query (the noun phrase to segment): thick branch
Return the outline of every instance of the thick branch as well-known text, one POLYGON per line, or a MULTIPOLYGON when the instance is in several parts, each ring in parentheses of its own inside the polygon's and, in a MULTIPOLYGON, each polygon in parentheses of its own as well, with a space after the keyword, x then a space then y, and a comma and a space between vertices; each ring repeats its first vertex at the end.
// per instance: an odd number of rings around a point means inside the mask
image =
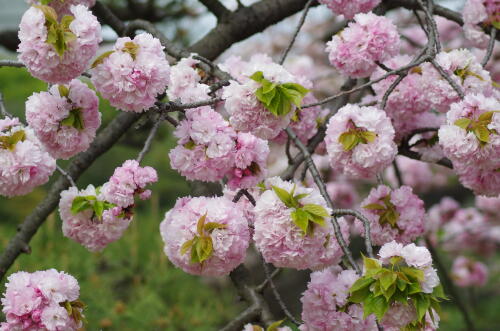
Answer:
POLYGON ((231 12, 218 0, 199 0, 206 8, 220 20, 224 17, 228 16, 231 12))

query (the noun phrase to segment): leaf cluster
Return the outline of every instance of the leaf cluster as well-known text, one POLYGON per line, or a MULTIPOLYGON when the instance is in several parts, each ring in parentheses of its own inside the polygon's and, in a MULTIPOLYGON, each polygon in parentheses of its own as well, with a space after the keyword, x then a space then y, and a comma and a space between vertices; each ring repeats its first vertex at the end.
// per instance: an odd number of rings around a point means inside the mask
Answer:
POLYGON ((482 147, 486 145, 490 140, 490 135, 499 133, 494 129, 489 129, 487 125, 491 124, 494 113, 499 111, 489 111, 481 114, 477 119, 465 118, 458 118, 453 124, 469 132, 473 132, 482 147))
POLYGON ((86 307, 84 303, 81 300, 77 299, 78 300, 70 301, 65 301, 60 303, 59 305, 64 308, 65 308, 69 316, 71 316, 78 325, 80 321, 86 322, 85 318, 82 314, 81 311, 86 307))
POLYGON ((206 222, 207 215, 206 213, 200 217, 197 223, 197 235, 195 235, 193 239, 186 241, 181 247, 180 253, 183 255, 187 253, 190 249, 190 259, 191 263, 202 263, 208 259, 213 255, 213 243, 212 239, 210 235, 215 229, 225 229, 227 225, 215 222, 206 222))
POLYGON ((96 216, 97 220, 102 220, 102 216, 104 211, 115 207, 116 205, 112 203, 106 201, 98 200, 96 196, 90 195, 85 196, 78 196, 74 198, 71 207, 71 212, 75 215, 81 212, 89 209, 93 211, 94 216, 96 216))
POLYGON ((349 302, 363 304, 364 318, 373 313, 379 321, 383 318, 390 306, 394 303, 399 302, 405 305, 412 304, 416 310, 417 318, 406 327, 407 330, 418 330, 425 325, 425 316, 427 311, 432 316, 432 308, 437 312, 440 310, 439 303, 442 299, 446 299, 442 289, 441 285, 435 287, 433 293, 424 293, 420 284, 426 279, 422 270, 404 265, 402 257, 391 257, 389 268, 383 267, 378 260, 364 257, 364 264, 365 274, 352 285, 349 291, 350 293, 349 302))
POLYGON ((377 135, 376 133, 367 130, 362 128, 356 127, 351 119, 350 123, 353 127, 339 136, 338 141, 343 147, 344 151, 350 151, 360 144, 367 144, 372 142, 376 139, 377 135))
POLYGON ((326 224, 325 218, 330 216, 325 208, 317 204, 301 204, 299 200, 309 195, 307 193, 294 195, 295 188, 295 184, 291 192, 289 192, 276 186, 271 187, 280 200, 284 203, 286 207, 295 209, 291 213, 291 218, 294 224, 298 226, 302 231, 303 235, 312 235, 314 224, 321 226, 325 226, 326 224))
POLYGON ((56 11, 51 7, 41 4, 43 5, 35 5, 36 8, 40 9, 43 13, 45 17, 45 25, 47 29, 47 37, 46 42, 54 47, 54 49, 59 56, 62 57, 69 46, 69 43, 73 41, 77 38, 75 34, 71 31, 69 27, 75 17, 68 15, 63 16, 60 22, 58 22, 58 17, 56 11))
POLYGON ((362 207, 369 210, 376 211, 379 215, 379 225, 389 224, 393 228, 398 228, 397 222, 400 216, 399 212, 397 212, 395 205, 390 201, 391 197, 390 194, 381 199, 383 204, 373 203, 368 204, 362 207))
POLYGON ((261 87, 256 90, 255 94, 257 98, 264 106, 267 109, 276 116, 283 116, 289 114, 293 105, 300 109, 303 99, 309 90, 299 84, 293 83, 286 83, 280 84, 274 83, 264 78, 264 75, 262 71, 257 71, 249 78, 261 84, 261 87))
POLYGON ((25 141, 26 137, 25 131, 23 130, 19 130, 8 136, 0 136, 0 149, 7 149, 13 151, 17 143, 21 141, 25 141))

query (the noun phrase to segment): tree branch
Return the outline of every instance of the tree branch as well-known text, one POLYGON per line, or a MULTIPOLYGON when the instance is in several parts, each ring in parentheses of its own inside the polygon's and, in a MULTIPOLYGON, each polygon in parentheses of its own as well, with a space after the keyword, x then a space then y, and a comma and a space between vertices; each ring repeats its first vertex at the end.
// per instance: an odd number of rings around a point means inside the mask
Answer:
POLYGON ((301 17, 293 35, 290 42, 284 52, 280 60, 279 64, 283 65, 284 62, 296 39, 304 23, 311 5, 314 0, 308 0, 305 6, 304 11, 301 17))
POLYGON ((226 8, 220 1, 216 0, 199 0, 211 13, 215 15, 218 20, 222 20, 223 18, 228 16, 232 12, 226 8))

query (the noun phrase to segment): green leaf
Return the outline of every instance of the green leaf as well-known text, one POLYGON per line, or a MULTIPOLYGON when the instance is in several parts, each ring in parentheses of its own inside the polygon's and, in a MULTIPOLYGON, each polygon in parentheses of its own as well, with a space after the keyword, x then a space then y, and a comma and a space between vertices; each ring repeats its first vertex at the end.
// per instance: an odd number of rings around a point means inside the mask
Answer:
POLYGON ((489 111, 484 113, 483 113, 478 117, 478 121, 485 122, 486 125, 489 125, 491 123, 493 116, 495 112, 496 111, 489 111))
POLYGON ((404 291, 406 289, 407 283, 408 282, 401 280, 403 279, 397 278, 396 284, 398 289, 401 291, 404 291))
POLYGON ((394 283, 387 289, 383 289, 382 287, 383 294, 387 301, 387 302, 391 302, 391 299, 395 292, 397 287, 395 283, 394 283))
POLYGON ((410 283, 408 287, 408 293, 409 295, 418 293, 422 292, 422 290, 419 283, 417 282, 413 283, 410 283))
POLYGON ((365 256, 363 256, 363 260, 364 266, 365 271, 370 271, 377 270, 381 268, 381 266, 380 262, 375 259, 369 258, 365 256))
POLYGON ((386 207, 380 204, 375 203, 371 203, 364 206, 363 207, 363 208, 371 210, 385 210, 386 208, 386 207))
POLYGON ((489 130, 484 126, 478 126, 474 127, 473 131, 478 140, 482 142, 487 143, 489 142, 490 134, 489 130))
POLYGON ((69 95, 69 88, 64 85, 58 85, 58 90, 61 97, 68 97, 69 95))
POLYGON ((322 217, 328 217, 330 216, 326 209, 320 205, 314 204, 307 204, 303 206, 302 209, 314 215, 316 215, 322 217))
POLYGON ((65 119, 60 122, 61 125, 74 127, 76 129, 80 131, 84 129, 85 127, 83 117, 81 110, 81 108, 77 108, 70 110, 69 115, 65 119))
POLYGON ((375 280, 373 278, 369 277, 361 277, 353 283, 353 284, 349 290, 350 293, 353 293, 360 290, 364 288, 368 288, 375 280))
POLYGON ((140 47, 139 45, 131 41, 125 43, 123 48, 122 49, 123 52, 130 54, 130 55, 134 61, 135 59, 140 47))
POLYGON ((104 202, 98 200, 94 202, 93 207, 94 212, 98 218, 99 220, 100 218, 101 220, 104 209, 104 202))
POLYGON ((369 143, 373 142, 376 139, 377 135, 376 133, 368 131, 360 131, 359 134, 360 138, 362 139, 362 143, 366 144, 369 143))
POLYGON ((443 288, 441 284, 437 285, 439 286, 434 287, 432 294, 435 297, 441 299, 447 299, 447 297, 444 292, 443 288))
POLYGON ((465 130, 467 130, 468 126, 471 124, 472 120, 468 118, 460 118, 455 121, 454 124, 455 125, 465 130))
POLYGON ((204 229, 205 231, 210 233, 212 231, 216 229, 226 229, 228 225, 215 222, 209 222, 205 224, 204 229))
POLYGON ((267 80, 263 80, 262 83, 262 91, 265 95, 266 94, 273 92, 273 94, 276 93, 275 88, 276 90, 277 84, 276 83, 272 83, 272 82, 267 80))
POLYGON ((273 323, 268 327, 266 331, 277 331, 279 326, 284 322, 284 319, 283 319, 279 321, 277 321, 273 323))
POLYGON ((424 273, 422 270, 414 268, 408 267, 401 267, 401 271, 411 280, 414 281, 423 282, 424 280, 424 273))
POLYGON ((301 229, 304 235, 308 234, 309 220, 308 214, 304 211, 300 209, 297 209, 293 211, 292 210, 291 215, 292 221, 301 229))
POLYGON ((264 78, 263 72, 262 71, 258 71, 256 72, 249 77, 251 79, 255 81, 260 83, 264 78))
POLYGON ((279 187, 273 185, 272 188, 275 193, 278 197, 288 208, 292 208, 293 207, 293 203, 292 201, 293 199, 291 194, 285 190, 279 187))
POLYGON ((350 131, 342 133, 339 137, 338 142, 343 145, 344 151, 349 151, 355 148, 360 142, 359 138, 354 132, 350 131))
POLYGON ((388 303, 383 296, 380 296, 376 297, 368 297, 364 304, 364 313, 363 318, 366 319, 366 317, 372 313, 374 313, 378 320, 381 320, 389 307, 388 303))
POLYGON ((419 321, 423 319, 427 311, 430 307, 430 301, 428 296, 420 296, 413 299, 413 302, 417 311, 417 320, 419 321))
POLYGON ((61 20, 60 22, 60 26, 64 29, 69 29, 70 24, 74 21, 74 17, 69 15, 64 15, 61 20))
POLYGON ((305 96, 306 94, 310 92, 310 90, 306 88, 299 84, 293 83, 285 83, 281 84, 282 87, 290 90, 294 90, 305 96))
POLYGON ((389 287, 395 283, 397 278, 397 275, 393 272, 388 270, 388 271, 383 272, 380 276, 379 280, 380 280, 381 287, 385 290, 389 289, 389 287))
POLYGON ((191 249, 195 242, 196 237, 183 243, 182 247, 181 245, 180 253, 181 255, 185 255, 187 253, 189 249, 191 249))
POLYGON ((92 205, 90 203, 86 198, 82 196, 78 196, 73 199, 71 207, 71 211, 73 215, 79 214, 78 213, 88 209, 92 209, 92 205))
POLYGON ((197 223, 197 232, 199 236, 203 236, 204 234, 204 227, 207 215, 207 213, 206 213, 200 217, 197 223))
POLYGON ((365 286, 367 287, 364 287, 351 293, 348 299, 349 302, 356 303, 361 303, 365 301, 367 297, 371 294, 369 287, 370 286, 365 286))
POLYGON ((317 215, 311 214, 310 212, 306 211, 307 215, 308 213, 309 220, 316 224, 317 224, 320 226, 325 226, 326 224, 325 218, 317 215))
POLYGON ((491 23, 493 27, 494 27, 499 30, 500 30, 500 21, 492 21, 491 23))
POLYGON ((296 200, 294 201, 299 202, 300 199, 301 201, 301 199, 306 197, 310 195, 307 193, 301 193, 303 194, 298 194, 294 196, 293 195, 293 200, 296 200))
POLYGON ((203 263, 206 260, 210 258, 213 253, 213 247, 212 238, 209 236, 202 236, 204 237, 200 237, 196 244, 195 248, 197 252, 198 260, 199 263, 203 263))
POLYGON ((95 61, 91 64, 91 68, 95 68, 98 65, 104 62, 104 60, 112 54, 115 52, 112 49, 111 51, 107 51, 102 54, 94 60, 95 61))

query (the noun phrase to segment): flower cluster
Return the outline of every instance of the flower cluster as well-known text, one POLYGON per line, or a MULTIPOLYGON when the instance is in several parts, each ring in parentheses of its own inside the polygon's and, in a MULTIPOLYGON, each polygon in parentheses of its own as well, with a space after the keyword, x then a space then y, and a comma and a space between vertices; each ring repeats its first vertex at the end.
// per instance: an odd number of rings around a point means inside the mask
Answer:
MULTIPOLYGON (((451 78, 463 91, 466 94, 483 94, 488 97, 492 96, 493 92, 492 82, 488 71, 483 68, 475 56, 469 50, 463 49, 455 49, 449 52, 442 52, 437 55, 435 60, 451 78)), ((441 112, 447 112, 452 103, 460 101, 460 97, 447 80, 429 63, 422 64, 423 87, 426 92, 426 97, 430 102, 432 107, 441 112)))
POLYGON ((447 114, 447 123, 439 128, 439 142, 443 149, 445 156, 451 159, 463 184, 479 194, 496 195, 500 194, 500 188, 490 184, 500 181, 500 178, 483 184, 484 180, 488 181, 489 173, 493 179, 500 166, 500 134, 500 115, 496 111, 500 106, 499 100, 479 94, 468 94, 463 100, 451 105, 450 110, 447 114))
POLYGON ((60 17, 64 15, 71 15, 70 7, 76 5, 82 5, 89 8, 94 7, 96 0, 28 0, 27 2, 31 4, 35 4, 40 5, 44 3, 53 8, 60 17))
POLYGON ((49 92, 44 92, 36 93, 29 97, 26 103, 26 118, 28 123, 44 146, 47 151, 55 158, 67 159, 87 149, 95 137, 96 131, 101 123, 101 115, 98 109, 98 99, 94 91, 78 80, 73 80, 67 85, 52 86, 49 92))
POLYGON ((196 65, 200 62, 192 57, 182 59, 170 69, 170 80, 167 92, 168 98, 173 101, 179 100, 183 103, 188 103, 210 99, 209 93, 211 88, 206 84, 200 83, 201 77, 199 72, 196 68, 196 65))
POLYGON ((189 180, 216 181, 222 179, 233 167, 234 163, 236 143, 236 132, 230 127, 228 122, 223 119, 221 115, 208 106, 204 106, 198 108, 188 109, 185 113, 186 117, 176 128, 174 134, 178 139, 178 146, 173 149, 169 152, 169 156, 172 168, 177 170, 189 180))
MULTIPOLYGON (((424 223, 425 213, 424 204, 422 200, 412 192, 412 188, 408 186, 402 186, 398 189, 392 190, 388 187, 384 185, 373 188, 368 196, 361 204, 364 214, 368 217, 371 227, 371 234, 372 240, 375 245, 382 245, 393 240, 404 243, 410 243, 424 232, 424 223)), ((355 226, 364 237, 363 226, 361 220, 356 220, 355 226)))
POLYGON ((63 223, 62 225, 63 235, 79 243, 84 246, 91 252, 103 250, 110 243, 119 239, 127 228, 132 220, 132 215, 124 211, 120 208, 106 201, 100 189, 96 189, 93 185, 89 185, 86 189, 79 191, 76 187, 72 187, 62 192, 59 204, 59 212, 63 223))
POLYGON ((373 313, 381 323, 383 327, 389 330, 396 330, 407 328, 422 329, 426 327, 436 328, 437 321, 435 310, 439 310, 439 301, 445 297, 436 271, 432 266, 432 260, 430 252, 424 247, 419 247, 412 243, 405 246, 393 241, 382 246, 379 253, 380 259, 364 258, 364 265, 363 276, 354 282, 349 291, 351 295, 348 300, 354 303, 363 303, 364 317, 373 313))
POLYGON ((480 26, 493 26, 498 29, 500 22, 500 4, 498 1, 490 0, 467 0, 463 9, 464 29, 465 37, 477 47, 482 48, 486 48, 490 38, 484 32, 480 26))
MULTIPOLYGON (((283 321, 279 321, 271 324, 266 330, 267 331, 292 331, 291 327, 286 326, 282 327, 278 326, 281 325, 283 321)), ((241 330, 243 331, 264 331, 265 329, 257 325, 253 325, 249 323, 243 326, 245 327, 241 330)))
POLYGON ((201 197, 185 197, 177 200, 174 208, 167 212, 160 226, 161 235, 165 243, 164 251, 172 263, 186 272, 191 274, 209 276, 217 276, 226 275, 242 263, 246 255, 246 251, 249 245, 250 236, 247 221, 241 209, 225 197, 215 197, 211 198, 201 197))
POLYGON ((343 74, 355 78, 366 77, 373 73, 377 66, 376 62, 382 62, 393 56, 397 55, 399 50, 400 40, 396 26, 387 18, 382 16, 378 16, 372 13, 361 13, 354 16, 354 22, 349 23, 348 27, 338 34, 334 36, 332 40, 328 42, 326 50, 329 54, 330 63, 338 69, 343 74))
POLYGON ((27 194, 32 191, 35 187, 46 183, 56 168, 56 161, 47 153, 31 128, 22 126, 17 118, 7 118, 0 120, 0 195, 9 197, 27 194))
POLYGON ((79 286, 77 280, 72 276, 53 269, 31 273, 19 271, 9 276, 5 292, 1 301, 6 318, 6 322, 0 324, 0 330, 4 331, 27 330, 68 331, 76 331, 82 327, 84 318, 82 313, 84 305, 79 299, 79 286))
POLYGON ((476 207, 480 209, 488 221, 498 223, 500 220, 500 196, 494 197, 476 196, 475 203, 476 203, 476 207))
POLYGON ((392 162, 397 153, 397 149, 394 140, 394 130, 389 119, 386 115, 384 111, 374 107, 362 107, 350 104, 341 108, 329 121, 326 133, 325 142, 331 165, 334 170, 340 171, 350 177, 357 178, 366 178, 373 177, 392 162))
MULTIPOLYGON (((258 249, 262 254, 266 262, 271 263, 278 267, 283 267, 299 269, 317 269, 338 263, 343 254, 341 249, 336 239, 330 219, 330 210, 326 207, 326 203, 317 190, 307 188, 288 182, 282 181, 278 176, 266 180, 267 190, 263 192, 257 201, 254 210, 255 218, 253 238, 258 249)), ((337 220, 341 226, 343 237, 348 241, 348 227, 346 222, 342 217, 337 220)))
POLYGON ((29 72, 35 77, 53 84, 64 84, 75 78, 84 72, 97 51, 98 45, 101 41, 101 27, 95 16, 84 5, 70 6, 71 15, 64 16, 60 20, 52 7, 44 6, 31 7, 24 14, 21 20, 19 34, 20 43, 18 47, 19 60, 26 65, 29 72))
POLYGON ((150 199, 151 194, 151 190, 144 188, 149 184, 156 182, 158 178, 155 168, 149 167, 140 167, 138 162, 135 160, 128 160, 123 163, 123 165, 115 169, 113 174, 107 183, 104 184, 102 188, 102 195, 105 200, 116 205, 117 206, 125 209, 134 206, 134 197, 137 193, 142 200, 150 199))
POLYGON ((378 5, 382 0, 319 0, 320 3, 324 4, 336 14, 339 15, 343 15, 347 19, 351 19, 358 13, 366 13, 370 11, 378 5))
POLYGON ((451 272, 451 276, 453 280, 456 285, 461 287, 465 287, 478 286, 476 287, 484 286, 487 281, 488 277, 488 269, 486 265, 480 262, 478 262, 462 256, 459 256, 454 260, 451 272))
POLYGON ((110 101, 111 105, 125 111, 141 112, 153 106, 156 100, 156 96, 164 91, 169 81, 170 68, 161 44, 159 40, 148 33, 141 33, 133 39, 126 37, 117 39, 113 50, 102 54, 92 65, 92 82, 103 97, 110 101))
POLYGON ((354 270, 345 270, 341 271, 340 267, 331 267, 320 271, 313 272, 309 283, 306 290, 302 295, 302 318, 305 324, 300 327, 300 331, 318 331, 341 330, 372 331, 377 329, 374 315, 369 315, 365 320, 361 305, 349 303, 348 299, 350 295, 349 290, 353 284, 359 277, 354 270))

